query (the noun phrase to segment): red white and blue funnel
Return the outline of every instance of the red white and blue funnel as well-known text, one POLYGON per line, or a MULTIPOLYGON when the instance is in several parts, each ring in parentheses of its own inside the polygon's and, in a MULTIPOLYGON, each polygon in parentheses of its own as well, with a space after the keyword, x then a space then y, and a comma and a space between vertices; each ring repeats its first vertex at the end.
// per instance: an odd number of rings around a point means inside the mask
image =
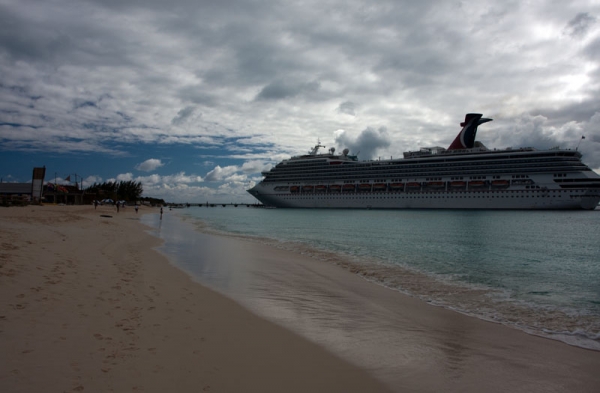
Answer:
POLYGON ((466 114, 464 122, 460 124, 463 128, 449 147, 448 150, 461 149, 468 149, 474 147, 475 138, 477 131, 477 127, 481 124, 487 122, 492 121, 492 119, 482 118, 482 114, 470 113, 466 114))

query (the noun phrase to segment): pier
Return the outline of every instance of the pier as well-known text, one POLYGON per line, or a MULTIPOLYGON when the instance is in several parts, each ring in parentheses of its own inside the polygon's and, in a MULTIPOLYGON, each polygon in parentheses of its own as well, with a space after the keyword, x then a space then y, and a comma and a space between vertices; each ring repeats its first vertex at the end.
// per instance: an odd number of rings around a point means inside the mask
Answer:
POLYGON ((172 209, 173 208, 201 207, 243 207, 262 208, 266 207, 260 203, 214 203, 206 202, 204 203, 167 203, 167 206, 172 209))

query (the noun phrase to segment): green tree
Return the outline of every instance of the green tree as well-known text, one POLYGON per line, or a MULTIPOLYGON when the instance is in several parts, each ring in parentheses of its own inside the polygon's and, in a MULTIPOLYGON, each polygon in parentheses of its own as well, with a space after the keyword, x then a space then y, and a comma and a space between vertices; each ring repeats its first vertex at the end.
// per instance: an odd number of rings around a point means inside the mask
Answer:
POLYGON ((109 198, 116 200, 124 200, 130 202, 134 202, 140 199, 143 193, 143 187, 140 181, 116 181, 114 182, 95 183, 86 188, 86 192, 96 194, 100 199, 109 198))

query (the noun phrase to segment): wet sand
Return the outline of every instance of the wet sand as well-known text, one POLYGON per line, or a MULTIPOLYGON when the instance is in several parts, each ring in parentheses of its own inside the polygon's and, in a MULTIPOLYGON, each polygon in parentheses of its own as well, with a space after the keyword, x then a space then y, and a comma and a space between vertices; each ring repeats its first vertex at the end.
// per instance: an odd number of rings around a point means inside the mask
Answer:
MULTIPOLYGON (((112 207, 72 206, 30 206, 21 208, 0 208, 0 314, 0 391, 5 392, 130 392, 200 392, 383 392, 389 389, 364 370, 334 355, 319 345, 250 312, 230 299, 194 282, 152 248, 160 245, 160 240, 148 234, 138 218, 145 212, 156 213, 155 209, 143 208, 137 216, 131 207, 118 212, 112 207)), ((394 390, 403 391, 402 387, 396 386, 394 390)))
POLYGON ((419 392, 600 392, 600 352, 574 347, 561 342, 527 334, 518 330, 444 309, 369 282, 363 278, 336 265, 334 256, 331 263, 311 258, 309 249, 304 255, 243 238, 202 233, 194 229, 191 220, 184 222, 173 216, 174 211, 166 214, 162 222, 148 222, 156 228, 155 233, 166 241, 160 250, 170 256, 171 260, 201 283, 227 295, 254 312, 316 342, 342 358, 368 371, 396 391, 419 392))

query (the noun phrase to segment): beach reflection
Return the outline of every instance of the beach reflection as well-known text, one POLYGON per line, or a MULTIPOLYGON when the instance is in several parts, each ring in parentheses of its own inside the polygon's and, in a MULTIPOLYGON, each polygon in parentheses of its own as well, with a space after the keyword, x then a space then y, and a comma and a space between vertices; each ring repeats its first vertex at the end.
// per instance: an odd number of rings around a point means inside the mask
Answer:
POLYGON ((212 236, 194 231, 191 223, 183 223, 173 216, 165 215, 162 221, 153 216, 151 225, 158 228, 156 235, 166 240, 160 251, 167 254, 174 264, 190 274, 195 280, 237 301, 257 314, 284 326, 324 346, 348 360, 368 369, 387 380, 394 380, 400 376, 449 367, 459 371, 464 346, 458 340, 465 329, 448 327, 441 329, 445 334, 434 337, 440 342, 432 348, 430 344, 432 337, 425 327, 415 329, 413 325, 417 310, 411 308, 419 305, 412 298, 409 307, 397 307, 397 293, 369 283, 362 278, 336 266, 305 258, 296 258, 289 252, 268 247, 261 248, 260 244, 234 241, 225 237, 212 236))

